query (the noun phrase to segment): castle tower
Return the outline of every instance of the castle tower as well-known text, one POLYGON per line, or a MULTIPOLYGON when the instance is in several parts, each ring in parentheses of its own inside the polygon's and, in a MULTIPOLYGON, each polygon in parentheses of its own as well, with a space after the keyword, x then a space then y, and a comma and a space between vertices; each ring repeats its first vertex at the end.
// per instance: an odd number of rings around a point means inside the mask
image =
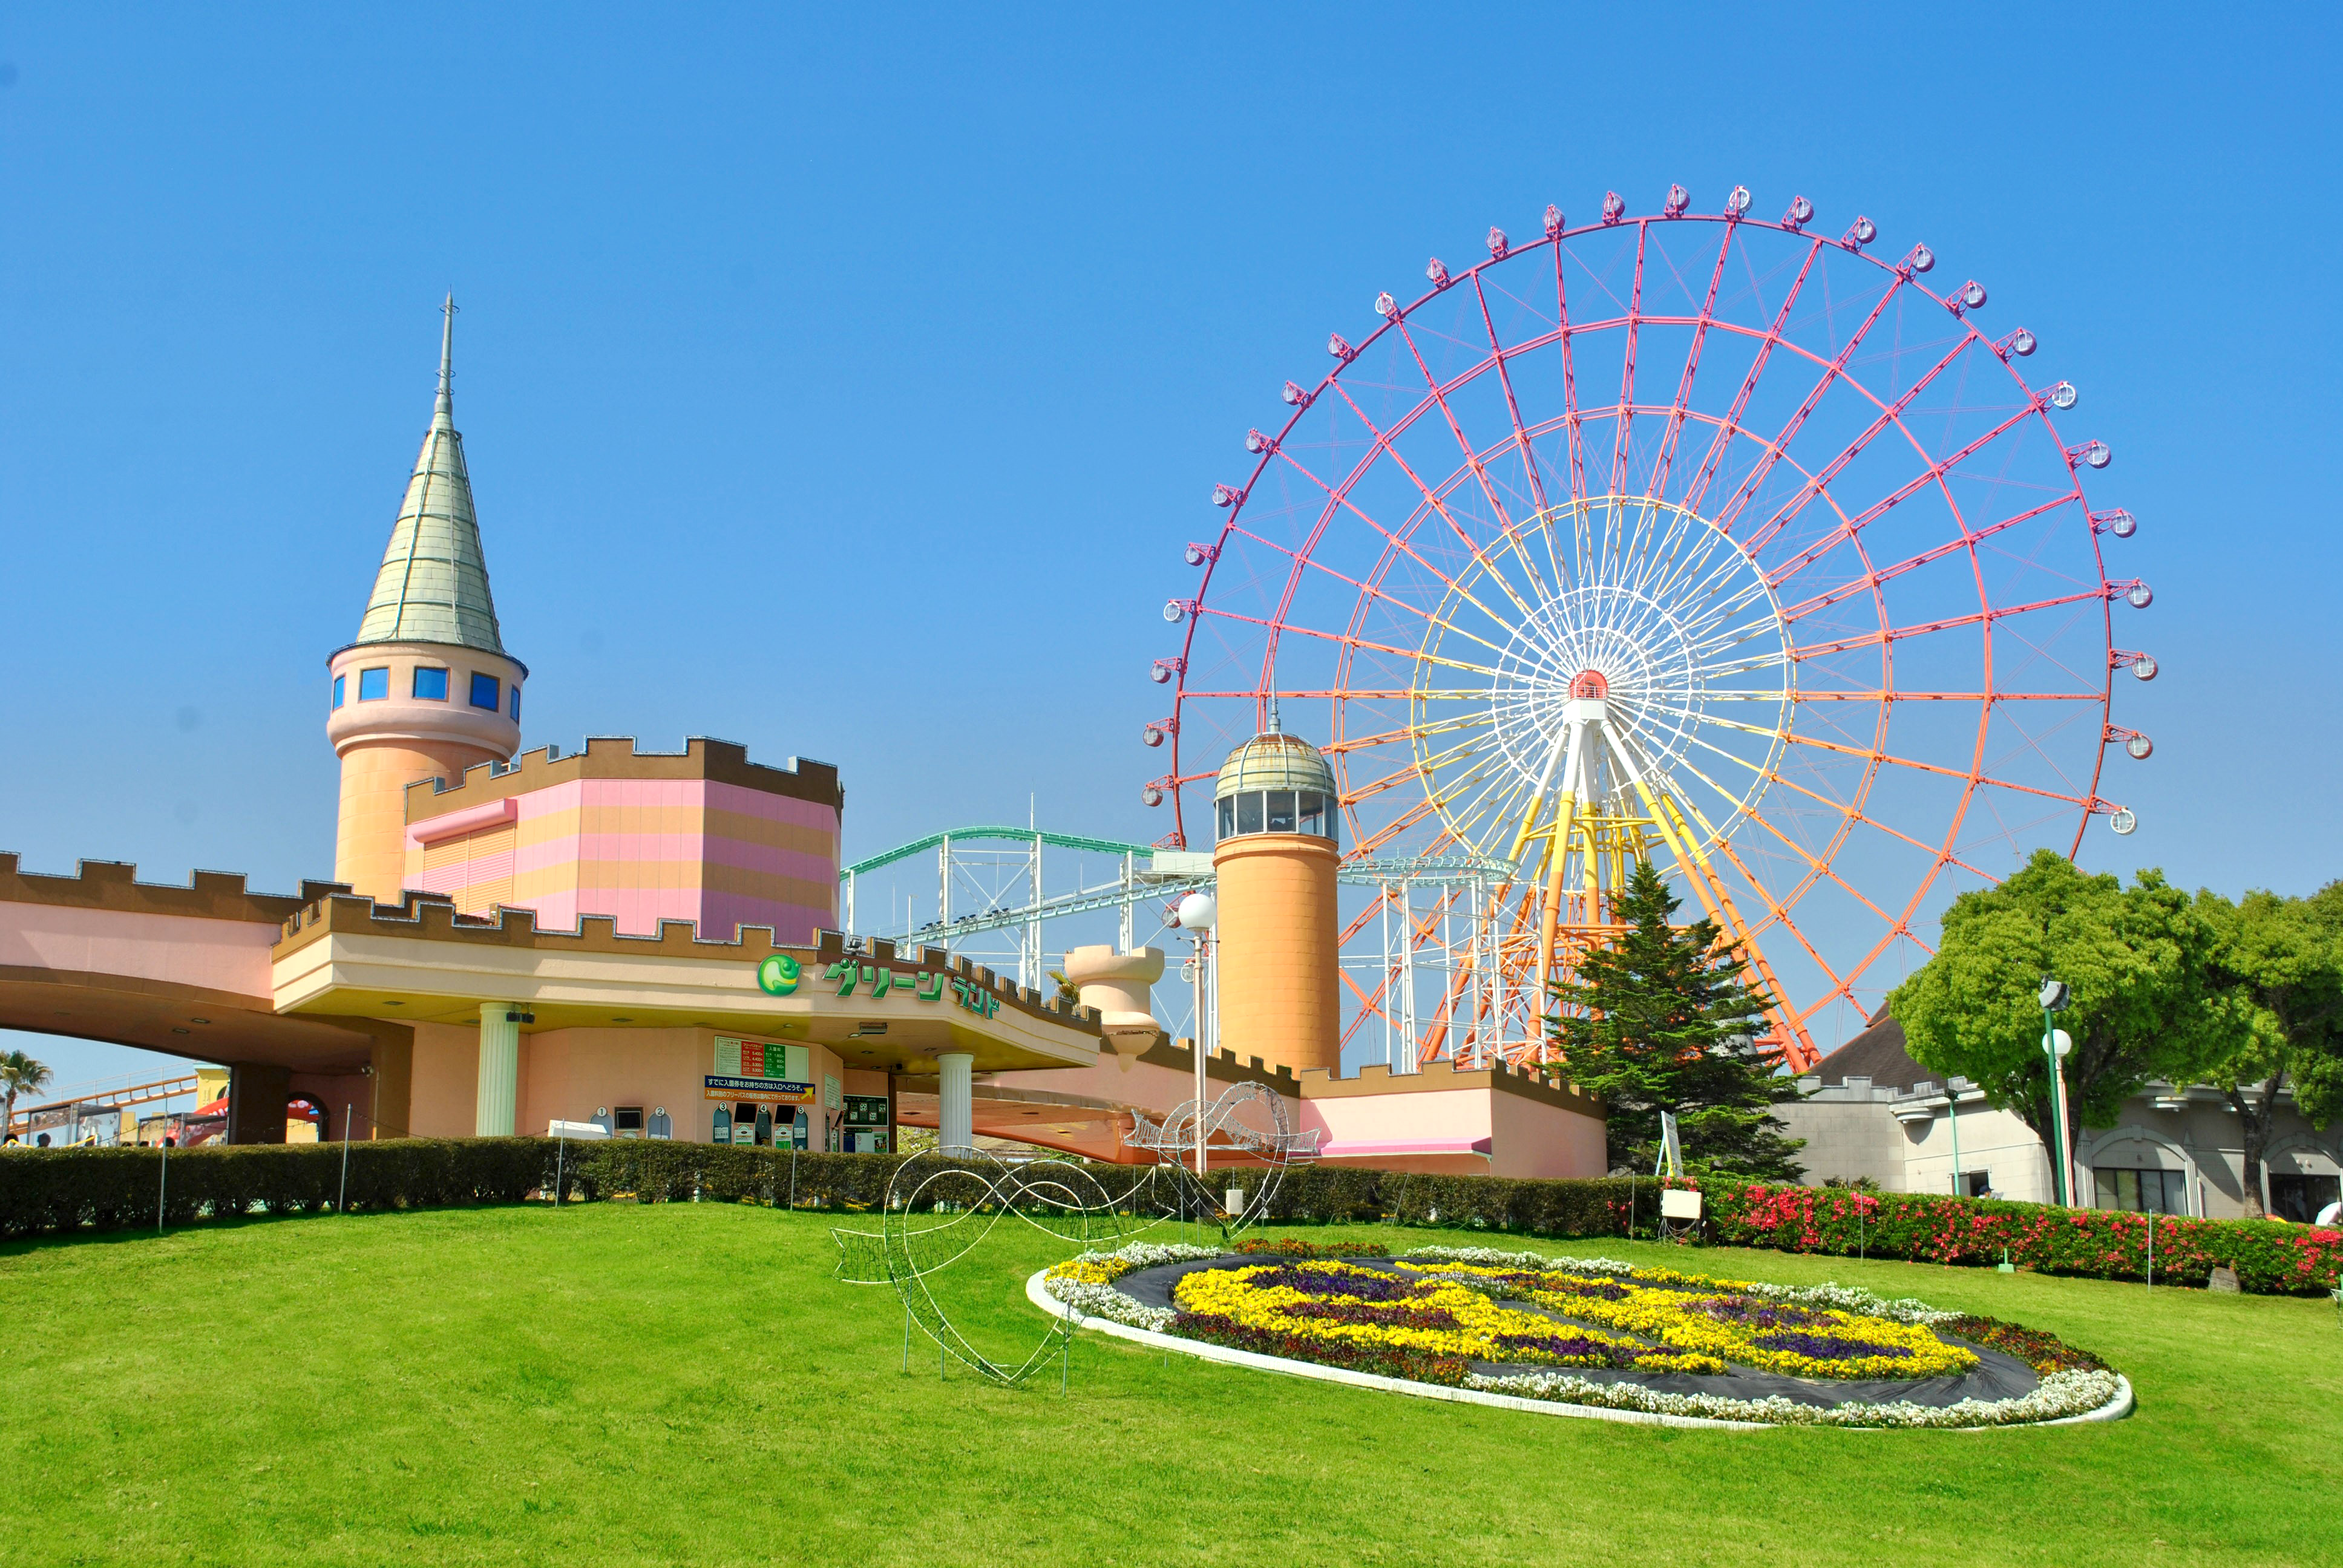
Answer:
POLYGON ((528 671, 501 644, 459 436, 452 424, 452 296, 447 303, 436 407, 356 638, 328 660, 332 703, 327 731, 341 765, 335 878, 382 901, 399 899, 406 861, 405 788, 423 778, 459 780, 468 767, 510 759, 518 749, 521 685, 528 671))
POLYGON ((1225 761, 1215 787, 1219 1047, 1270 1064, 1340 1072, 1340 1035, 1336 874, 1339 854, 1335 784, 1331 769, 1314 746, 1282 731, 1273 709, 1269 729, 1239 748, 1225 761))

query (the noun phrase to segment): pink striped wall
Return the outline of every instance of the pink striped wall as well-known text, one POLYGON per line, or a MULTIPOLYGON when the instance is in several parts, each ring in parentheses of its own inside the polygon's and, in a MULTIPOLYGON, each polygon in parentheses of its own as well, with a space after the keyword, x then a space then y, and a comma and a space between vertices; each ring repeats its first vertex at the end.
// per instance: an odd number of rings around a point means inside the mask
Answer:
POLYGON ((407 885, 456 898, 459 908, 485 907, 493 885, 508 907, 532 909, 545 929, 573 929, 583 915, 609 916, 624 934, 654 935, 661 920, 693 921, 707 940, 729 940, 739 925, 772 926, 778 940, 799 943, 836 924, 839 815, 826 806, 711 780, 586 779, 520 794, 509 827, 486 823, 454 843, 435 838, 427 872, 421 836, 433 832, 430 819, 410 827, 407 885))

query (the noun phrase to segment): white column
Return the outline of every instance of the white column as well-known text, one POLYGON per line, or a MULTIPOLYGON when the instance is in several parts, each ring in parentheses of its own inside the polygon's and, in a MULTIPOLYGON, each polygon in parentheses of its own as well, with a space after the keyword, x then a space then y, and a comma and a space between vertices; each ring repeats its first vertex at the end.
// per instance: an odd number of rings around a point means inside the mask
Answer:
POLYGON ((962 1052, 942 1053, 937 1058, 939 1071, 939 1141, 940 1151, 950 1155, 973 1149, 972 1111, 972 1054, 962 1052))
POLYGON ((515 1132, 519 1025, 517 1020, 508 1016, 519 1010, 508 1003, 482 1003, 480 1010, 480 1040, 476 1109, 476 1136, 510 1136, 515 1132))

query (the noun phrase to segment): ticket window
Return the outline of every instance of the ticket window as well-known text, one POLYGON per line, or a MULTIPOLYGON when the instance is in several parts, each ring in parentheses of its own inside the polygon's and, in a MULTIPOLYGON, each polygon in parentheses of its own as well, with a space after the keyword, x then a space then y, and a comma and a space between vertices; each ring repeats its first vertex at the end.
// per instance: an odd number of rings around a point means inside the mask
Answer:
POLYGON ((642 1139, 645 1135, 645 1109, 640 1106, 618 1106, 614 1110, 613 1137, 620 1139, 642 1139))

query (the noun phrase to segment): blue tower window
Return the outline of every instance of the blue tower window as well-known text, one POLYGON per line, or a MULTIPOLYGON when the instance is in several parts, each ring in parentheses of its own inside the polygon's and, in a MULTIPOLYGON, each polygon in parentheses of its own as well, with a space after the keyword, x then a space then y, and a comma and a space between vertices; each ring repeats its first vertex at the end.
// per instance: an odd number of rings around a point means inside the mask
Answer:
POLYGON ((331 708, 337 710, 344 705, 346 691, 347 676, 337 676, 333 681, 331 708))
POLYGON ((449 673, 445 668, 416 667, 413 675, 413 695, 416 699, 444 701, 447 699, 449 673))
POLYGON ((385 699, 387 696, 387 666, 363 669, 359 673, 358 701, 385 699))
POLYGON ((498 678, 492 675, 476 672, 471 676, 470 702, 473 707, 496 711, 501 704, 501 683, 498 678))
POLYGON ((519 685, 516 683, 509 689, 509 717, 512 722, 518 724, 520 719, 521 691, 519 685))

